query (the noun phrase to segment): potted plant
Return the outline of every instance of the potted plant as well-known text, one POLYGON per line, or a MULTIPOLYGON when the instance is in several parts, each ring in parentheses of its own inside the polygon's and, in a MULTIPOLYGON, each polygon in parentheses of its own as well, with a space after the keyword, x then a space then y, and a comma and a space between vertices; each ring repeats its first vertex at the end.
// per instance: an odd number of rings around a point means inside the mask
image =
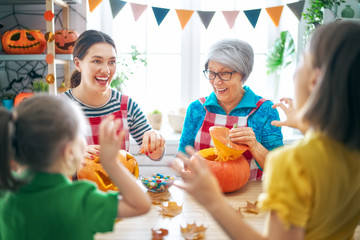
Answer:
POLYGON ((113 79, 110 85, 111 87, 116 89, 120 92, 123 92, 125 84, 125 80, 126 82, 134 73, 132 69, 139 66, 139 65, 146 66, 147 64, 146 52, 142 53, 138 51, 136 46, 132 45, 130 55, 131 53, 131 59, 130 61, 124 57, 119 57, 117 63, 120 70, 113 79))
POLYGON ((1 100, 2 106, 8 109, 9 110, 11 110, 13 107, 15 96, 15 94, 2 94, 1 96, 1 100))
POLYGON ((306 12, 302 14, 307 24, 306 26, 305 33, 305 39, 308 39, 311 33, 315 28, 316 26, 321 25, 323 24, 324 16, 324 9, 328 9, 333 13, 334 17, 336 17, 337 7, 341 5, 340 4, 345 2, 347 0, 311 0, 310 3, 310 7, 306 9, 306 12))
POLYGON ((275 80, 274 87, 275 85, 274 94, 274 99, 277 97, 281 75, 281 71, 293 62, 295 55, 295 44, 293 39, 291 35, 288 31, 282 31, 279 38, 275 40, 275 42, 267 56, 266 62, 267 70, 267 74, 274 74, 274 82, 275 80))
POLYGON ((48 92, 49 90, 49 84, 44 80, 46 79, 40 78, 36 78, 32 83, 32 91, 35 92, 48 92))
POLYGON ((160 130, 162 121, 162 113, 157 109, 155 109, 155 110, 147 114, 147 119, 148 117, 149 122, 153 129, 158 130, 160 130))

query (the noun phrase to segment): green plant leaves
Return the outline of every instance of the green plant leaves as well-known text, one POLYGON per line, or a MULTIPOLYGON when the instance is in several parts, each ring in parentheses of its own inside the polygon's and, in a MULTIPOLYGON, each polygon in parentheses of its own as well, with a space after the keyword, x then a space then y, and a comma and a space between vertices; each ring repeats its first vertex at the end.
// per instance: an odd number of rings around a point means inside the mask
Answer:
POLYGON ((268 55, 267 56, 266 62, 267 70, 268 68, 267 74, 273 73, 284 68, 290 64, 291 64, 294 58, 295 54, 295 46, 294 41, 291 35, 288 31, 282 31, 279 38, 277 39, 276 40, 268 55))

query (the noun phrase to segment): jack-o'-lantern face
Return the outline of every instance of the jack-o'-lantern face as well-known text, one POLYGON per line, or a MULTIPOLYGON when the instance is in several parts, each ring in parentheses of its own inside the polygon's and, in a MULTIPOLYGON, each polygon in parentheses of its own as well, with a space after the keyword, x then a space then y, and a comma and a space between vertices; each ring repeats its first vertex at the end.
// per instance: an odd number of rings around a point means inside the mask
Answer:
POLYGON ((58 54, 72 54, 75 43, 78 37, 78 35, 75 31, 69 30, 60 30, 55 32, 55 52, 58 54))
POLYGON ((2 38, 2 44, 4 52, 10 54, 41 54, 45 50, 46 46, 46 41, 44 35, 38 30, 15 29, 15 30, 6 31, 2 38))
MULTIPOLYGON (((77 175, 78 179, 87 179, 96 183, 99 189, 103 191, 113 190, 117 191, 118 189, 112 182, 108 175, 102 166, 99 157, 94 157, 96 158, 92 160, 85 157, 85 166, 78 170, 77 175)), ((138 164, 135 158, 131 154, 124 150, 119 150, 118 159, 137 179, 139 175, 139 169, 138 164)))

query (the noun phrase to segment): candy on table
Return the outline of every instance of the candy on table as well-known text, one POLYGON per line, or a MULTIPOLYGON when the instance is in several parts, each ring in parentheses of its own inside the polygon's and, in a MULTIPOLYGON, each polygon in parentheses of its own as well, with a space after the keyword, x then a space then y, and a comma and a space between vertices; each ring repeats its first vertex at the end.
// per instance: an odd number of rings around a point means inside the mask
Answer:
POLYGON ((173 180, 175 179, 173 176, 165 175, 158 173, 149 178, 143 178, 142 180, 143 184, 147 186, 150 190, 157 191, 163 191, 167 189, 171 185, 173 180))

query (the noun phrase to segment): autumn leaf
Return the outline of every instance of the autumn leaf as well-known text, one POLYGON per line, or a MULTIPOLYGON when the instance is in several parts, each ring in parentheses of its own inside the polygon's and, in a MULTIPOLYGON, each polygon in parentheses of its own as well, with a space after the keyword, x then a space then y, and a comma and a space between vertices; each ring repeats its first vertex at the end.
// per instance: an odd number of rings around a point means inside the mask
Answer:
POLYGON ((173 217, 181 213, 182 211, 182 206, 177 205, 177 203, 175 202, 170 202, 169 201, 168 206, 160 205, 161 210, 158 211, 164 216, 173 217))
POLYGON ((149 191, 147 192, 152 201, 152 204, 157 205, 161 204, 166 201, 169 201, 170 197, 170 192, 168 191, 157 193, 151 192, 149 191))
POLYGON ((243 212, 249 213, 258 214, 260 213, 260 209, 258 208, 257 207, 257 201, 256 201, 253 203, 252 203, 248 201, 245 202, 247 202, 247 206, 242 208, 245 211, 243 212))
POLYGON ((239 214, 242 219, 243 217, 243 215, 241 211, 241 207, 240 207, 236 210, 235 208, 235 211, 239 214))
POLYGON ((192 224, 186 224, 188 225, 184 228, 180 226, 182 236, 187 240, 197 240, 204 239, 205 235, 205 231, 208 229, 203 226, 204 225, 197 226, 195 222, 192 224))
POLYGON ((151 229, 152 231, 152 240, 163 240, 164 237, 168 235, 168 230, 163 228, 159 228, 161 229, 151 229))

